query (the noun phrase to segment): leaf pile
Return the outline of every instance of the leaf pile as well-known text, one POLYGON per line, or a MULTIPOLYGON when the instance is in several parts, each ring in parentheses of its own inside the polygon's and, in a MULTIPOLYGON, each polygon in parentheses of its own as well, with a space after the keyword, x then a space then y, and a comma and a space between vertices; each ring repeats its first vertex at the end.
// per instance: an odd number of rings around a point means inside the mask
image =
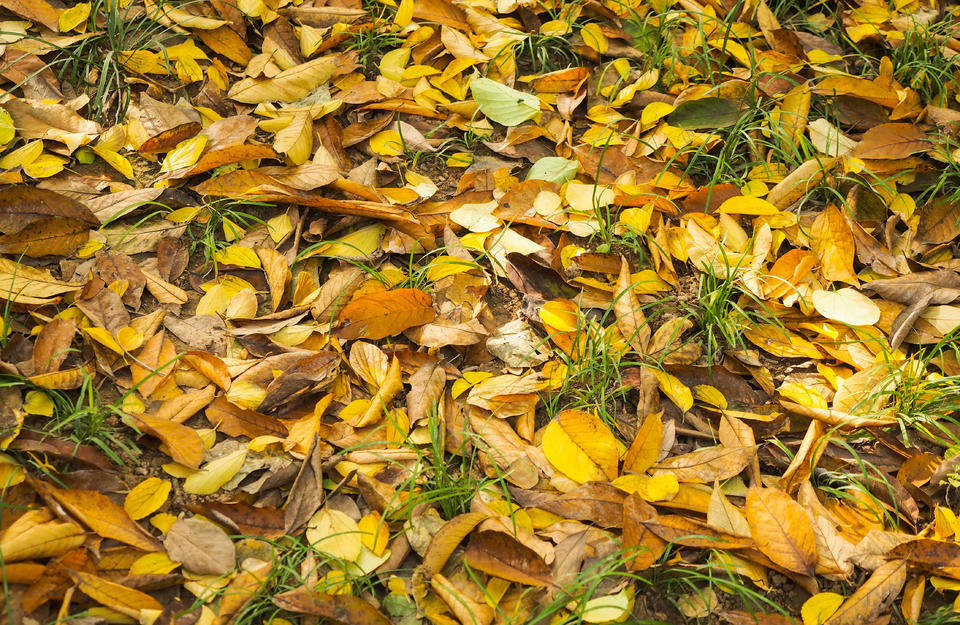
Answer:
POLYGON ((266 623, 408 624, 602 623, 706 618, 734 623, 855 624, 947 619, 960 608, 960 527, 951 495, 960 484, 960 266, 956 257, 960 223, 956 6, 924 0, 819 4, 799 15, 791 2, 662 0, 560 2, 439 0, 198 2, 1 0, 4 96, 0 101, 0 503, 0 566, 7 598, 3 617, 168 625, 266 623))

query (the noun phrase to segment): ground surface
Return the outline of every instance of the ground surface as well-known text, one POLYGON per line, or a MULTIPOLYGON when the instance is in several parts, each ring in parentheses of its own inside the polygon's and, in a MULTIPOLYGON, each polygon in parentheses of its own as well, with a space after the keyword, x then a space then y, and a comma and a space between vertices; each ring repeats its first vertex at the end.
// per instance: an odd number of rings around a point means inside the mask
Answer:
POLYGON ((126 1, 0 0, 0 71, 6 91, 0 105, 0 529, 3 623, 299 624, 547 624, 630 622, 839 625, 953 622, 960 577, 958 375, 960 189, 956 6, 922 1, 654 0, 547 3, 510 0, 360 0, 126 1))

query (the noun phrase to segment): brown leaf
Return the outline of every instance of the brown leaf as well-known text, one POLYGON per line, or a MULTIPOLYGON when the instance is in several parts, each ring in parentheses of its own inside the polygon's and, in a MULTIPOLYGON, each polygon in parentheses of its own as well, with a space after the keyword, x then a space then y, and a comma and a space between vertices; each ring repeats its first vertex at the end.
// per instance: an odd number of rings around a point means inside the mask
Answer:
POLYGON ((473 535, 464 555, 464 562, 471 567, 500 578, 526 585, 537 586, 552 586, 550 569, 536 552, 522 544, 514 538, 506 533, 494 531, 483 531, 473 535))
POLYGON ((173 148, 179 143, 198 134, 202 128, 201 124, 196 113, 184 107, 159 101, 149 96, 146 92, 141 92, 137 117, 143 127, 148 139, 138 147, 138 151, 145 153, 167 152, 173 148))
POLYGON ((236 550, 233 543, 224 531, 212 523, 195 518, 176 520, 165 535, 163 543, 168 555, 171 559, 182 563, 185 569, 200 575, 223 575, 236 568, 236 550))
POLYGON ((470 512, 461 514, 446 522, 434 534, 424 555, 421 567, 424 572, 425 577, 429 577, 441 570, 450 556, 464 538, 481 522, 487 518, 487 514, 479 512, 470 512))
POLYGON ((805 575, 813 575, 817 557, 816 550, 816 541, 811 523, 803 508, 781 490, 768 488, 752 488, 747 495, 745 512, 752 536, 761 552, 777 564, 789 570, 805 575))
POLYGON ((377 340, 398 334, 409 328, 425 324, 433 320, 436 316, 431 297, 420 289, 399 289, 364 295, 356 298, 344 307, 338 317, 340 324, 337 334, 341 339, 348 340, 360 338, 377 340))
POLYGON ((960 567, 960 544, 950 541, 922 538, 918 538, 895 546, 886 556, 891 559, 902 559, 909 563, 927 568, 933 572, 942 567, 960 567))
POLYGON ((35 343, 32 357, 34 369, 34 374, 44 374, 58 371, 61 365, 68 355, 71 343, 76 332, 77 324, 72 320, 54 319, 43 327, 35 343))
POLYGON ((123 508, 99 492, 86 490, 65 490, 56 488, 42 482, 31 482, 42 495, 52 497, 72 515, 97 534, 105 538, 111 538, 145 551, 159 551, 161 548, 159 543, 136 523, 130 517, 123 508))
POLYGON ((945 243, 960 235, 960 203, 952 202, 944 197, 933 201, 919 210, 920 218, 917 226, 916 237, 919 241, 929 243, 945 243))
POLYGON ((254 507, 248 504, 242 503, 204 502, 200 504, 187 504, 186 508, 197 514, 201 514, 227 527, 235 528, 237 533, 268 538, 275 538, 284 534, 284 527, 283 512, 277 508, 267 507, 254 507))
POLYGON ((863 159, 900 159, 905 158, 917 152, 928 150, 931 145, 926 136, 916 125, 908 123, 888 123, 875 126, 865 132, 859 144, 854 148, 853 155, 863 159))
POLYGON ((211 625, 225 625, 233 621, 233 617, 245 607, 254 597, 267 581, 274 564, 252 557, 244 560, 241 572, 232 579, 224 591, 214 619, 211 625))
POLYGON ((658 517, 655 509, 638 494, 634 493, 625 498, 623 512, 623 546, 625 553, 628 557, 627 564, 629 569, 639 571, 648 569, 661 557, 666 550, 668 542, 650 530, 644 523, 658 517))
POLYGON ((127 254, 98 251, 95 256, 96 260, 95 269, 96 275, 107 285, 114 283, 125 283, 127 286, 122 295, 122 299, 124 303, 134 309, 139 309, 143 290, 146 286, 147 281, 142 271, 127 254))
POLYGON ((335 595, 319 593, 312 593, 306 588, 302 586, 294 590, 276 595, 272 598, 273 603, 281 609, 296 613, 313 615, 321 617, 334 625, 392 625, 392 621, 370 604, 362 599, 351 595, 335 595))
POLYGON ((173 460, 188 467, 199 468, 204 456, 203 442, 198 433, 193 429, 175 421, 163 419, 145 414, 130 415, 131 419, 139 429, 159 439, 166 447, 168 453, 173 460))
POLYGON ((509 488, 516 501, 525 507, 536 507, 569 519, 591 522, 601 527, 610 528, 622 527, 623 523, 622 511, 626 494, 611 484, 599 482, 586 483, 566 493, 557 495, 549 492, 524 490, 509 488))
POLYGON ((266 388, 266 396, 258 408, 264 411, 269 411, 283 403, 289 402, 298 397, 316 391, 332 382, 339 370, 339 358, 335 351, 321 351, 313 353, 307 352, 307 357, 301 359, 277 376, 266 388))
POLYGON ((619 276, 614 291, 614 301, 613 306, 617 319, 617 324, 622 335, 638 353, 645 353, 650 340, 651 330, 633 288, 634 284, 631 275, 628 264, 625 258, 621 258, 621 264, 619 276))
MULTIPOLYGON (((76 301, 76 305, 90 320, 94 325, 105 329, 115 336, 121 329, 130 325, 131 318, 120 296, 114 291, 106 286, 100 281, 96 281, 100 287, 95 293, 76 301)), ((84 291, 84 295, 90 287, 89 283, 84 291)))
POLYGON ((8 186, 0 189, 0 204, 4 207, 0 214, 0 253, 39 257, 51 255, 70 255, 88 239, 89 230, 100 225, 99 220, 87 207, 68 197, 52 191, 35 187, 19 186, 8 186))
POLYGON ((736 475, 746 468, 756 453, 756 447, 731 448, 727 447, 705 447, 686 454, 669 458, 653 466, 650 470, 651 474, 666 473, 672 473, 679 481, 698 482, 709 482, 727 479, 736 475))
POLYGON ((181 239, 172 237, 163 237, 157 245, 157 272, 160 278, 166 281, 176 280, 184 271, 189 261, 189 243, 181 239))
POLYGON ((324 502, 324 494, 322 482, 322 466, 324 446, 320 444, 319 436, 315 436, 309 452, 303 461, 289 493, 284 509, 284 529, 287 534, 291 534, 303 527, 324 502))
POLYGON ((430 360, 415 371, 408 380, 411 387, 406 397, 407 412, 411 425, 417 424, 433 415, 443 394, 446 378, 446 372, 438 360, 430 360))
POLYGON ((868 580, 849 597, 832 616, 825 621, 823 625, 860 625, 875 618, 887 609, 899 593, 906 580, 907 566, 905 562, 896 560, 884 564, 877 568, 868 580))
POLYGON ((47 28, 55 33, 59 32, 59 22, 57 10, 50 4, 44 0, 1 0, 0 5, 14 13, 29 20, 42 24, 47 28))
POLYGON ((162 611, 163 606, 151 596, 139 591, 88 573, 68 569, 67 573, 77 586, 80 591, 95 601, 133 619, 140 619, 141 610, 151 610, 162 611))
POLYGON ((184 353, 181 357, 184 362, 212 382, 225 391, 229 390, 231 381, 231 376, 226 366, 220 358, 211 354, 200 351, 189 351, 184 353))
POLYGON ((283 301, 284 293, 292 278, 291 270, 283 255, 273 249, 267 248, 257 248, 256 252, 262 264, 263 269, 267 277, 271 298, 272 310, 276 311, 283 301))
POLYGON ((712 529, 708 526, 688 518, 677 515, 659 515, 641 522, 644 526, 665 541, 685 546, 703 549, 740 549, 753 546, 753 541, 747 538, 739 537, 712 529))
POLYGON ((267 415, 251 410, 238 407, 230 402, 224 397, 218 397, 207 407, 205 413, 208 420, 211 424, 217 426, 220 431, 229 436, 246 436, 252 438, 265 435, 272 435, 284 437, 288 434, 286 426, 280 421, 267 415))

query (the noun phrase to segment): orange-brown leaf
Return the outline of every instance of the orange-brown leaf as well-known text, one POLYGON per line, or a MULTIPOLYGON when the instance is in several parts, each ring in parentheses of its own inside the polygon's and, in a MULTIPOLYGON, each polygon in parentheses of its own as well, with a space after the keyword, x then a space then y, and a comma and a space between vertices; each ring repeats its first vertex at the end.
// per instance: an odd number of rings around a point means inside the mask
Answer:
POLYGON ((359 338, 377 340, 398 334, 409 328, 429 323, 437 317, 432 305, 432 299, 428 294, 418 289, 398 289, 376 293, 358 297, 345 306, 340 313, 338 335, 341 339, 350 340, 359 338))

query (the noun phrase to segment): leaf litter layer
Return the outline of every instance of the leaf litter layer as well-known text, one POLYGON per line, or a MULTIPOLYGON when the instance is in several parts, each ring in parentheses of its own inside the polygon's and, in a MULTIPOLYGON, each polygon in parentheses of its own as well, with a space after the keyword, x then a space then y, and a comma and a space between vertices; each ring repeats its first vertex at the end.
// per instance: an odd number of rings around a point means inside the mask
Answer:
POLYGON ((958 362, 960 201, 957 6, 917 0, 801 4, 786 0, 622 0, 545 3, 524 0, 268 1, 221 2, 0 0, 4 91, 0 105, 0 345, 0 553, 5 623, 93 622, 159 624, 441 624, 680 622, 846 624, 955 622, 960 607, 958 362))

